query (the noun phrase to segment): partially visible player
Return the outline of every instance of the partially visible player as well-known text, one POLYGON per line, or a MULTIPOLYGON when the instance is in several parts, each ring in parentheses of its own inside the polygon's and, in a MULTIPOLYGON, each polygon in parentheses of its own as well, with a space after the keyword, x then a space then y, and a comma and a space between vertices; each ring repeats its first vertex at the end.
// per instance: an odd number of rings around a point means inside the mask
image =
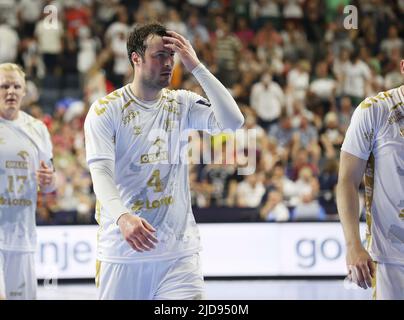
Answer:
POLYGON ((180 134, 189 129, 219 131, 226 128, 235 130, 242 126, 244 119, 235 101, 223 85, 201 64, 188 40, 158 24, 148 24, 134 29, 129 37, 127 45, 129 59, 135 70, 133 82, 100 99, 91 106, 85 122, 86 151, 95 191, 98 200, 96 218, 100 226, 97 259, 98 257, 96 281, 99 299, 200 299, 204 297, 204 287, 203 276, 199 259, 200 243, 199 235, 191 207, 188 172, 188 166, 178 157, 181 150, 186 150, 188 139, 180 134), (206 93, 209 100, 189 91, 167 89, 173 72, 174 54, 178 54, 179 59, 198 81, 206 93))
MULTIPOLYGON (((366 99, 358 106, 353 115, 342 146, 337 193, 338 209, 344 232, 347 248, 346 260, 348 271, 348 278, 363 288, 374 287, 373 295, 375 299, 404 299, 404 84, 400 87, 395 88, 366 99), (367 226, 367 251, 362 245, 359 233, 359 210, 358 189, 363 176, 365 185, 365 202, 367 226)), ((404 76, 404 60, 400 60, 401 72, 404 76)))
POLYGON ((52 147, 48 130, 43 123, 20 110, 22 100, 26 92, 25 75, 22 69, 17 65, 9 63, 0 64, 0 299, 35 299, 37 283, 35 268, 34 252, 36 247, 36 222, 35 218, 38 188, 43 192, 52 192, 55 188, 55 176, 51 162, 52 156, 52 147))

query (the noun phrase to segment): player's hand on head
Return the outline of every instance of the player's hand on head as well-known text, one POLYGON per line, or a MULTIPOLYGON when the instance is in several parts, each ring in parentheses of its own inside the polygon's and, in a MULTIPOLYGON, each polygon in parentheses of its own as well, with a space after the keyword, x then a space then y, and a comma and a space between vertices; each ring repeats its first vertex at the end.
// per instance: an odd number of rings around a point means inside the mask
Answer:
POLYGON ((188 71, 192 71, 200 62, 189 40, 186 39, 181 35, 173 31, 166 31, 170 36, 164 36, 163 39, 165 43, 164 46, 172 50, 177 53, 180 59, 188 71))
POLYGON ((375 276, 375 264, 368 252, 362 247, 358 247, 354 248, 348 248, 346 261, 347 263, 348 275, 348 279, 362 288, 365 289, 372 287, 372 280, 375 276))
POLYGON ((121 216, 118 220, 118 224, 122 234, 124 238, 133 249, 140 252, 149 251, 155 248, 155 245, 158 241, 154 234, 156 230, 144 219, 127 213, 121 216))

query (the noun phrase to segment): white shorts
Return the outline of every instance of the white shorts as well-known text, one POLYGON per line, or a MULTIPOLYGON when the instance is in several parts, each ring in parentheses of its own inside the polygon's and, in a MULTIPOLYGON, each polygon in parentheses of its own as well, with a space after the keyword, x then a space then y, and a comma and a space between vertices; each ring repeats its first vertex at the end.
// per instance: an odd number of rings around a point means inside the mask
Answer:
POLYGON ((31 252, 20 252, 0 250, 0 298, 4 299, 5 298, 11 300, 21 300, 19 299, 31 300, 36 299, 37 281, 35 271, 35 254, 31 252))
POLYGON ((376 263, 376 282, 373 288, 373 298, 379 300, 404 300, 404 266, 400 265, 392 264, 380 263, 376 263))
POLYGON ((204 281, 200 263, 200 259, 199 254, 194 254, 176 259, 128 263, 110 263, 97 261, 97 266, 96 283, 98 290, 98 298, 104 300, 198 300, 204 298, 204 281))

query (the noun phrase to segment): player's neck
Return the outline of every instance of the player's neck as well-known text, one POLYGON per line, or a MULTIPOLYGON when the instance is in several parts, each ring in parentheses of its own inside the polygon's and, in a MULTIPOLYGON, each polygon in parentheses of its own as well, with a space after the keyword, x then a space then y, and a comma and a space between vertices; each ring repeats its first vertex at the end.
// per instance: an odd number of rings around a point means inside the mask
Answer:
POLYGON ((135 81, 135 80, 130 84, 130 88, 132 92, 135 97, 146 102, 151 102, 156 100, 160 98, 162 89, 154 89, 147 87, 146 87, 139 81, 135 81))
POLYGON ((13 111, 11 112, 0 112, 0 118, 1 118, 8 121, 13 121, 17 120, 19 115, 19 111, 13 111))

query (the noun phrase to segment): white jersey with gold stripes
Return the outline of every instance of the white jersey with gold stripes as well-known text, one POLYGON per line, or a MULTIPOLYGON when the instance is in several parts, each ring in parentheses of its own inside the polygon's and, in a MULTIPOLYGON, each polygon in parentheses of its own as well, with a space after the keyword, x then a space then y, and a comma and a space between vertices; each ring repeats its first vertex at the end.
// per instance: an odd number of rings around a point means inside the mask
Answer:
POLYGON ((20 111, 18 118, 14 121, 10 121, 0 118, 0 249, 6 250, 32 252, 36 249, 36 240, 35 217, 38 187, 36 177, 36 172, 39 168, 41 159, 51 166, 50 158, 52 160, 52 147, 50 137, 46 126, 40 121, 32 117, 24 112, 20 111))
POLYGON ((190 254, 200 250, 199 234, 192 211, 188 175, 188 166, 184 160, 187 156, 188 129, 218 130, 218 126, 209 103, 206 99, 190 91, 162 89, 160 98, 152 103, 147 103, 136 98, 131 91, 130 86, 126 85, 93 103, 87 115, 85 123, 86 155, 88 164, 98 160, 108 159, 115 161, 115 183, 123 203, 130 213, 144 218, 155 228, 159 242, 154 250, 139 253, 133 250, 123 238, 119 229, 112 217, 97 200, 96 219, 99 225, 97 258, 102 261, 123 263, 137 260, 171 258, 190 254))
POLYGON ((368 248, 371 255, 374 260, 381 263, 389 263, 404 264, 404 95, 400 88, 395 88, 366 99, 358 106, 353 115, 341 149, 357 157, 368 161, 365 174, 365 197, 366 217, 368 228, 368 248))

